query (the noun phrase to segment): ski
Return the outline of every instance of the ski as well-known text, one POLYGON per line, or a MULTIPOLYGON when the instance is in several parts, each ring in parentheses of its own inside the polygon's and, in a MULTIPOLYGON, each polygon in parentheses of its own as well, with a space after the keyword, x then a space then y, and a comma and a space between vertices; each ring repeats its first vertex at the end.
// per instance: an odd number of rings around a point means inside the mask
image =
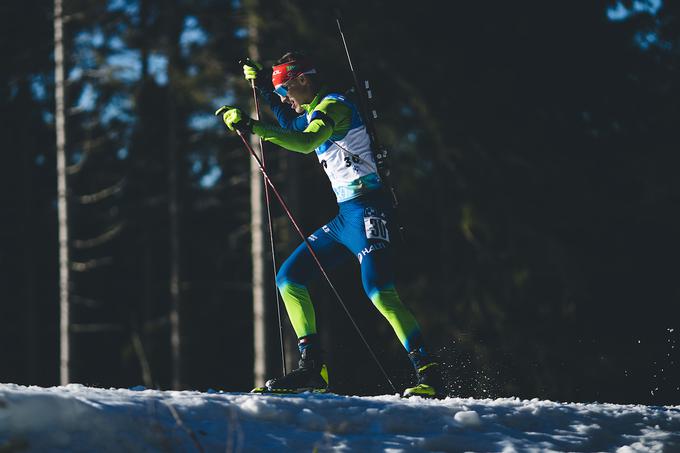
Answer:
POLYGON ((255 387, 250 393, 258 394, 275 395, 289 395, 312 394, 324 394, 339 395, 326 389, 300 388, 302 389, 269 389, 266 387, 255 387))
MULTIPOLYGON (((300 395, 298 396, 321 395, 343 396, 348 397, 354 395, 346 395, 327 390, 328 389, 279 389, 271 390, 264 387, 256 387, 249 393, 253 394, 274 396, 276 395, 281 396, 300 395)), ((405 394, 401 393, 396 395, 405 400, 406 399, 421 398, 431 400, 441 399, 446 397, 441 395, 425 394, 415 393, 405 394)), ((384 394, 382 395, 370 395, 373 396, 393 396, 396 394, 384 394)))

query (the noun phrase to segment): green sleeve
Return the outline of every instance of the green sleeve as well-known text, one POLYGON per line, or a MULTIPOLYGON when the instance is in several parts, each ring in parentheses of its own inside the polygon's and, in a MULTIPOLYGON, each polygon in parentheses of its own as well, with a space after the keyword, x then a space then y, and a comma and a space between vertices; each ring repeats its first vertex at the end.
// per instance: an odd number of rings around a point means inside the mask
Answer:
POLYGON ((257 121, 253 122, 252 131, 264 140, 281 146, 289 150, 306 154, 310 153, 330 138, 333 134, 335 128, 348 122, 351 118, 351 110, 346 106, 334 100, 330 99, 321 102, 315 109, 325 113, 328 117, 320 117, 313 120, 304 131, 295 131, 264 123, 257 121))
POLYGON ((334 134, 344 134, 349 130, 351 123, 352 111, 348 106, 335 99, 324 99, 314 110, 318 110, 328 115, 333 120, 334 124, 333 130, 334 134))

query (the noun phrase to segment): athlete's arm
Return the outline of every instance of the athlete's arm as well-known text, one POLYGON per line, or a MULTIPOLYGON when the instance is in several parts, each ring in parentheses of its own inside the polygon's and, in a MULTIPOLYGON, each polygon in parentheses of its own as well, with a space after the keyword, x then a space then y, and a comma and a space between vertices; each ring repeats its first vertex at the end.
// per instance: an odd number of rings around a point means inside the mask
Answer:
POLYGON ((308 125, 306 115, 299 115, 288 105, 281 102, 280 98, 271 91, 263 90, 258 90, 261 97, 267 102, 275 116, 280 126, 285 129, 290 129, 303 132, 308 125))
POLYGON ((303 131, 287 130, 276 126, 255 122, 252 128, 253 132, 263 138, 263 140, 271 142, 292 151, 309 154, 330 138, 335 128, 340 124, 345 124, 351 117, 351 110, 345 105, 333 99, 329 99, 321 102, 315 109, 311 115, 312 119, 309 124, 303 131))
POLYGON ((276 144, 289 150, 305 154, 310 153, 326 141, 332 135, 333 129, 332 125, 327 121, 317 118, 310 123, 304 131, 296 131, 258 122, 253 124, 253 132, 258 135, 264 140, 276 144))

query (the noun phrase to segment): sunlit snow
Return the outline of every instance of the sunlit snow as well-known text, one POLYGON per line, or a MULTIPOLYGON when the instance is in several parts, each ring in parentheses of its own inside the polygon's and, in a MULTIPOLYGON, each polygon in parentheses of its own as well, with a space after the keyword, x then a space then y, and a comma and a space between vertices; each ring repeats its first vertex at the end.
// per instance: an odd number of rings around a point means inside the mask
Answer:
POLYGON ((328 395, 299 395, 279 396, 238 393, 112 389, 89 388, 81 385, 47 388, 0 384, 0 451, 57 452, 258 452, 387 451, 391 452, 442 451, 515 452, 542 451, 613 451, 618 453, 680 451, 680 406, 657 407, 634 405, 562 403, 541 400, 448 398, 443 400, 403 399, 396 395, 364 397, 328 395))

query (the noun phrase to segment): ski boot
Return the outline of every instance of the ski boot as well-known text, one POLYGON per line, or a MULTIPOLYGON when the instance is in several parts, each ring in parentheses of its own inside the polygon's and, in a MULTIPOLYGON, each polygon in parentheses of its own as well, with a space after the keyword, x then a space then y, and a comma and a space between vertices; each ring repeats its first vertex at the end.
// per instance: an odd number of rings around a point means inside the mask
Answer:
POLYGON ((327 367, 323 363, 320 349, 314 340, 308 341, 309 337, 304 337, 300 339, 299 345, 301 356, 299 363, 299 367, 291 371, 282 377, 271 379, 266 382, 264 387, 260 387, 251 391, 254 393, 270 393, 285 394, 309 392, 314 393, 326 393, 328 390, 328 385, 329 381, 327 367))
POLYGON ((419 396, 429 398, 442 398, 445 396, 444 391, 444 387, 441 375, 441 364, 432 360, 428 355, 421 351, 413 351, 408 354, 417 373, 417 385, 405 389, 403 397, 419 396))

